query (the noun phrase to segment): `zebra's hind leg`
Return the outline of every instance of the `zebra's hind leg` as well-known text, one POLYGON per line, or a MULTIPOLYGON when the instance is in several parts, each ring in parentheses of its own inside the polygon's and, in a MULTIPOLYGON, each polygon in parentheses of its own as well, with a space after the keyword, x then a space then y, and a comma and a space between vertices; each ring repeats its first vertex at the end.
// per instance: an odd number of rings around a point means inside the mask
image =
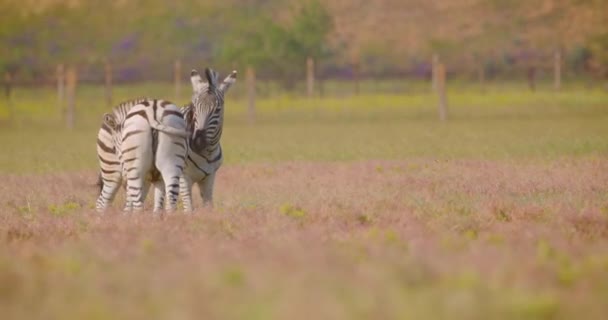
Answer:
POLYGON ((176 209, 180 186, 180 178, 182 175, 185 165, 186 151, 183 146, 183 139, 178 139, 165 134, 159 134, 158 145, 155 162, 155 166, 161 174, 165 192, 165 211, 170 212, 174 211, 176 209))
POLYGON ((192 198, 191 193, 193 184, 192 179, 185 174, 180 178, 180 193, 182 200, 183 208, 184 212, 188 213, 192 212, 193 208, 192 203, 192 198))
POLYGON ((165 193, 164 182, 162 180, 154 182, 154 207, 153 212, 156 213, 160 213, 163 209, 165 193))
POLYGON ((102 184, 100 194, 96 202, 96 211, 102 213, 110 205, 118 191, 122 181, 120 174, 109 176, 103 176, 102 174, 101 181, 102 184))
POLYGON ((131 176, 128 175, 127 186, 127 199, 124 210, 125 212, 138 211, 142 211, 144 202, 145 199, 150 186, 150 181, 149 181, 140 177, 143 176, 136 173, 135 175, 131 176))
POLYGON ((165 182, 164 188, 166 196, 165 207, 166 212, 171 212, 176 209, 179 192, 180 185, 179 184, 179 175, 175 175, 165 178, 164 176, 163 179, 165 182))
POLYGON ((198 182, 200 194, 203 201, 203 205, 207 207, 213 207, 213 191, 214 183, 216 172, 213 172, 206 177, 202 180, 198 182))

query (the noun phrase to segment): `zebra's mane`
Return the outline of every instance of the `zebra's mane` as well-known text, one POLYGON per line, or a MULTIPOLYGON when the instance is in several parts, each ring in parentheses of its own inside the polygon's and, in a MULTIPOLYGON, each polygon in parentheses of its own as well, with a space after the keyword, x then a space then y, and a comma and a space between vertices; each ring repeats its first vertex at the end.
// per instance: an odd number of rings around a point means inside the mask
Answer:
POLYGON ((193 104, 194 103, 190 102, 187 104, 183 105, 180 109, 181 113, 184 114, 190 110, 193 106, 193 104))
POLYGON ((150 100, 150 98, 144 97, 139 97, 134 99, 121 102, 121 103, 116 106, 112 108, 112 112, 116 118, 117 122, 118 123, 122 123, 124 120, 128 111, 134 106, 143 102, 147 100, 150 100))

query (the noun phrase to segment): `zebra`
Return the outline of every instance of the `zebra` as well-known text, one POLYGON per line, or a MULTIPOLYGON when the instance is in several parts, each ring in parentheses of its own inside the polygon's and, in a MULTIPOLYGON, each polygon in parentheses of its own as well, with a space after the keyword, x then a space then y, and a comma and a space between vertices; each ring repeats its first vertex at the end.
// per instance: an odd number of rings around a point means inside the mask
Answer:
POLYGON ((113 200, 122 182, 122 166, 119 155, 121 138, 120 130, 129 110, 134 106, 148 100, 148 98, 142 97, 123 102, 113 108, 111 113, 105 113, 97 137, 97 152, 100 168, 97 185, 100 193, 96 202, 96 211, 104 211, 113 200))
POLYGON ((179 108, 167 101, 152 99, 137 99, 122 104, 115 108, 112 113, 104 115, 104 119, 98 135, 98 153, 101 169, 100 175, 101 191, 96 206, 99 211, 103 211, 112 200, 122 182, 123 178, 126 178, 127 199, 124 211, 131 211, 132 208, 141 209, 151 181, 155 187, 155 202, 154 211, 158 212, 162 207, 164 193, 166 188, 169 200, 166 210, 173 210, 177 201, 177 196, 179 188, 179 179, 185 165, 185 158, 187 151, 185 124, 179 108), (159 181, 162 175, 164 185, 159 181))
POLYGON ((191 81, 193 88, 192 103, 181 109, 187 124, 189 150, 187 156, 187 164, 180 180, 180 192, 185 212, 192 211, 192 200, 191 191, 194 183, 198 184, 204 205, 213 206, 213 188, 216 174, 223 161, 223 156, 220 142, 223 126, 224 102, 224 95, 236 80, 237 72, 233 71, 222 83, 218 84, 218 73, 209 68, 205 68, 205 75, 207 82, 204 82, 200 74, 195 70, 191 70, 191 81))

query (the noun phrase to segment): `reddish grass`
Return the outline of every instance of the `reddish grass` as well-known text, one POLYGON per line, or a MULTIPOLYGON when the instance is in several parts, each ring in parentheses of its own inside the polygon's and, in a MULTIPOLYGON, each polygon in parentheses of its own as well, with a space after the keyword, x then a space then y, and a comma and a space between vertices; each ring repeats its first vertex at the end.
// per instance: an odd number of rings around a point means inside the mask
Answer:
MULTIPOLYGON (((608 161, 601 159, 565 159, 548 162, 442 161, 380 161, 345 163, 290 163, 274 165, 226 166, 218 173, 215 210, 200 210, 193 215, 174 214, 157 217, 148 212, 125 216, 117 209, 100 216, 90 210, 96 195, 94 172, 28 176, 2 175, 0 226, 0 314, 16 318, 196 318, 438 318, 602 318, 608 311, 608 181, 608 161)), ((113 207, 120 208, 123 200, 119 197, 113 207)))

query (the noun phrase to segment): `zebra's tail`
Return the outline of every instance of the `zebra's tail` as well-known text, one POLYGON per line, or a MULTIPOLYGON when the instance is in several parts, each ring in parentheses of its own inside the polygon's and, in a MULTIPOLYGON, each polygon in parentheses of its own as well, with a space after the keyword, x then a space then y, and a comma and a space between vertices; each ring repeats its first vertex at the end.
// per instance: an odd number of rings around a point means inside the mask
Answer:
POLYGON ((169 126, 163 124, 155 120, 153 120, 149 121, 149 123, 152 128, 161 132, 185 138, 189 135, 186 131, 186 130, 169 126))

